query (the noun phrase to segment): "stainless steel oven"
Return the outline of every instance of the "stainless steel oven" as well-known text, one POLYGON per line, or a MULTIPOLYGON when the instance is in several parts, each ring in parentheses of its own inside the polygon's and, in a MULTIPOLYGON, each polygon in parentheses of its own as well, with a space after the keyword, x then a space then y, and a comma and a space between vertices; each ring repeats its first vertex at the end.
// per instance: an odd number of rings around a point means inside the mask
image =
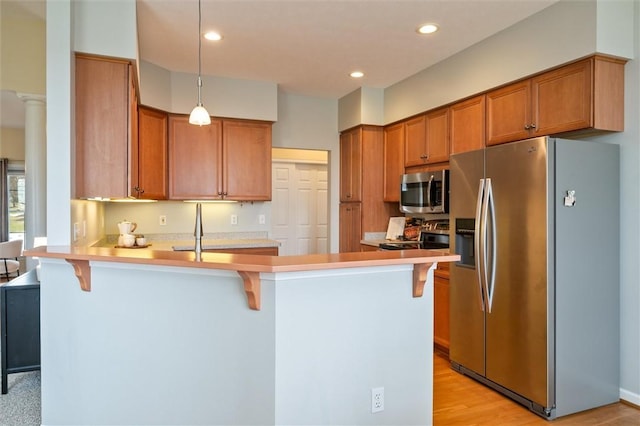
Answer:
POLYGON ((449 207, 449 170, 444 169, 433 171, 408 174, 402 175, 400 194, 400 211, 411 214, 438 213, 448 213, 449 207))
POLYGON ((392 241, 383 243, 379 245, 379 250, 395 250, 418 249, 444 249, 449 248, 449 226, 448 219, 444 221, 435 221, 426 225, 421 231, 417 240, 401 241, 392 241))

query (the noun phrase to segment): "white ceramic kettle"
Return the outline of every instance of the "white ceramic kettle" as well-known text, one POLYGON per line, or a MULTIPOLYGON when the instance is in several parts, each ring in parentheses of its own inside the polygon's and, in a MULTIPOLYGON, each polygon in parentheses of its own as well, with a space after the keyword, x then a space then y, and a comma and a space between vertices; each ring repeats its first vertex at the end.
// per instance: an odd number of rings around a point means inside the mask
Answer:
POLYGON ((137 227, 136 223, 125 220, 117 224, 121 235, 130 234, 134 232, 137 227))

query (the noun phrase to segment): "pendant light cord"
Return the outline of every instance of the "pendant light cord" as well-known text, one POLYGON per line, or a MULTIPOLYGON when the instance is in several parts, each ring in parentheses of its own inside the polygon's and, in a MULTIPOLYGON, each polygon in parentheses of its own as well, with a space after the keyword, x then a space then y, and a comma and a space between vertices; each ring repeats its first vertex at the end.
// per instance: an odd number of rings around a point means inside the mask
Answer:
POLYGON ((202 85, 201 74, 201 40, 202 36, 201 31, 201 19, 202 21, 201 12, 201 0, 198 0, 199 11, 198 12, 199 17, 198 34, 198 106, 202 106, 201 97, 201 89, 202 85))

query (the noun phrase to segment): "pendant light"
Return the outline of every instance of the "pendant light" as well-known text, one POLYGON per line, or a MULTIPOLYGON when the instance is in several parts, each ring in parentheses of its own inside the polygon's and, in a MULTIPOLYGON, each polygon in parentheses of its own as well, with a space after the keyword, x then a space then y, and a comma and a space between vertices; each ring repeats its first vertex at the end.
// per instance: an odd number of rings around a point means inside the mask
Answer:
POLYGON ((201 30, 201 0, 198 0, 198 14, 199 18, 198 33, 198 78, 197 82, 198 92, 198 102, 192 111, 189 117, 189 123, 202 126, 211 124, 211 119, 209 113, 204 107, 201 100, 201 89, 202 85, 201 70, 201 41, 202 37, 201 30))

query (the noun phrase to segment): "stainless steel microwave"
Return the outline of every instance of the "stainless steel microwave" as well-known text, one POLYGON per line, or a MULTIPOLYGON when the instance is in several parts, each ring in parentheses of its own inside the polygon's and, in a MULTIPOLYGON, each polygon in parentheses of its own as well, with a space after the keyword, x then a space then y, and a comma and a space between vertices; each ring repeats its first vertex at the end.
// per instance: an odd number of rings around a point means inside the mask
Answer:
POLYGON ((406 213, 448 213, 449 209, 449 170, 443 169, 434 171, 408 174, 402 175, 400 194, 400 211, 406 213))

